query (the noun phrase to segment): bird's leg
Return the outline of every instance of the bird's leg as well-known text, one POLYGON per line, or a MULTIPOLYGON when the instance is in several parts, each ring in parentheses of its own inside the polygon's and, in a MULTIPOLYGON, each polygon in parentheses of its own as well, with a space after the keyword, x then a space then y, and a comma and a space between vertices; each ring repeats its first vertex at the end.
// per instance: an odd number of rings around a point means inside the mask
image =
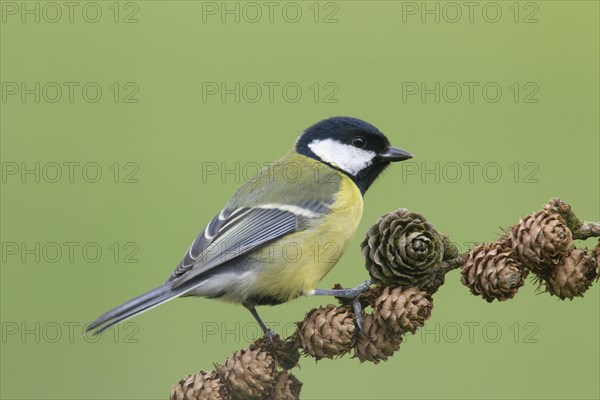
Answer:
POLYGON ((247 303, 243 303, 244 307, 246 307, 250 312, 263 331, 264 334, 268 339, 271 344, 274 344, 275 332, 266 326, 266 325, 262 320, 257 311, 254 305, 254 304, 247 303))
POLYGON ((315 289, 309 294, 314 295, 322 295, 353 299, 358 297, 361 294, 368 290, 371 284, 371 280, 368 280, 354 288, 344 289, 315 289))
POLYGON ((354 288, 344 289, 315 289, 309 294, 314 295, 318 295, 333 296, 339 298, 344 298, 351 299, 355 316, 355 322, 359 330, 364 334, 366 334, 363 328, 363 323, 362 306, 359 299, 359 296, 370 288, 371 282, 372 281, 368 280, 354 288))

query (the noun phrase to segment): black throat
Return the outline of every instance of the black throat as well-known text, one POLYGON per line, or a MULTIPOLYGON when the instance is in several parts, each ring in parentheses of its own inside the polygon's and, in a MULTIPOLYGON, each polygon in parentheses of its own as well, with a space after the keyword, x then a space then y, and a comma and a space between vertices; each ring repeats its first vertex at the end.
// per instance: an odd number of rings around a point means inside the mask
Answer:
POLYGON ((374 163, 361 171, 356 175, 350 174, 344 170, 334 165, 327 163, 306 146, 300 146, 296 145, 296 150, 298 153, 317 160, 330 167, 339 171, 349 177, 357 186, 363 196, 380 174, 389 166, 390 162, 375 159, 374 163))
POLYGON ((355 176, 347 174, 354 182, 360 190, 363 196, 368 189, 381 173, 389 166, 390 162, 382 162, 380 161, 366 168, 361 171, 355 176))

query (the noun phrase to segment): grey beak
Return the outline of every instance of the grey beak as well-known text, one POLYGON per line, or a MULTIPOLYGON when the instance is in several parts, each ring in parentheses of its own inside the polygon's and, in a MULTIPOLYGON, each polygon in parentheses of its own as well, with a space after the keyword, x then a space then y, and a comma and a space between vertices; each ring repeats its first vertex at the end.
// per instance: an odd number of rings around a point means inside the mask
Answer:
POLYGON ((397 161, 401 161, 409 159, 414 157, 413 154, 401 149, 389 146, 385 152, 378 154, 379 158, 392 162, 397 161))

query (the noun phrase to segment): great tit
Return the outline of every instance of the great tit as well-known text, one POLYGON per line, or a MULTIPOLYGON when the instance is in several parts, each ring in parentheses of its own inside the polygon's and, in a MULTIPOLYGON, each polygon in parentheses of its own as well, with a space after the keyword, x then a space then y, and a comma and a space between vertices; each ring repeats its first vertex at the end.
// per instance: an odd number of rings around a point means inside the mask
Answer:
POLYGON ((241 304, 248 308, 266 334, 272 333, 263 323, 255 309, 256 305, 274 305, 286 302, 302 295, 324 294, 333 295, 355 295, 355 291, 317 290, 316 285, 340 259, 357 229, 363 210, 363 196, 375 180, 391 162, 406 160, 413 157, 409 152, 391 146, 385 135, 372 125, 364 121, 348 117, 333 117, 318 122, 301 133, 294 147, 282 158, 268 166, 238 189, 223 209, 194 240, 170 277, 161 285, 103 314, 87 327, 87 331, 95 330, 96 335, 118 323, 178 297, 195 296, 220 299, 241 304))

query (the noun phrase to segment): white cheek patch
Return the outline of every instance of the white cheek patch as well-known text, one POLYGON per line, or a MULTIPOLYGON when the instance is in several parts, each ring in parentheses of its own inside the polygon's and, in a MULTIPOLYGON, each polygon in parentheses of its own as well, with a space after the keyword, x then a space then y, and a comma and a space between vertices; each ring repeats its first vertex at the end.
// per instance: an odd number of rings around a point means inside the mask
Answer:
POLYGON ((371 165, 377 153, 371 151, 362 149, 330 139, 324 140, 313 140, 308 146, 316 155, 326 162, 334 165, 352 175, 356 175, 365 168, 371 165))

